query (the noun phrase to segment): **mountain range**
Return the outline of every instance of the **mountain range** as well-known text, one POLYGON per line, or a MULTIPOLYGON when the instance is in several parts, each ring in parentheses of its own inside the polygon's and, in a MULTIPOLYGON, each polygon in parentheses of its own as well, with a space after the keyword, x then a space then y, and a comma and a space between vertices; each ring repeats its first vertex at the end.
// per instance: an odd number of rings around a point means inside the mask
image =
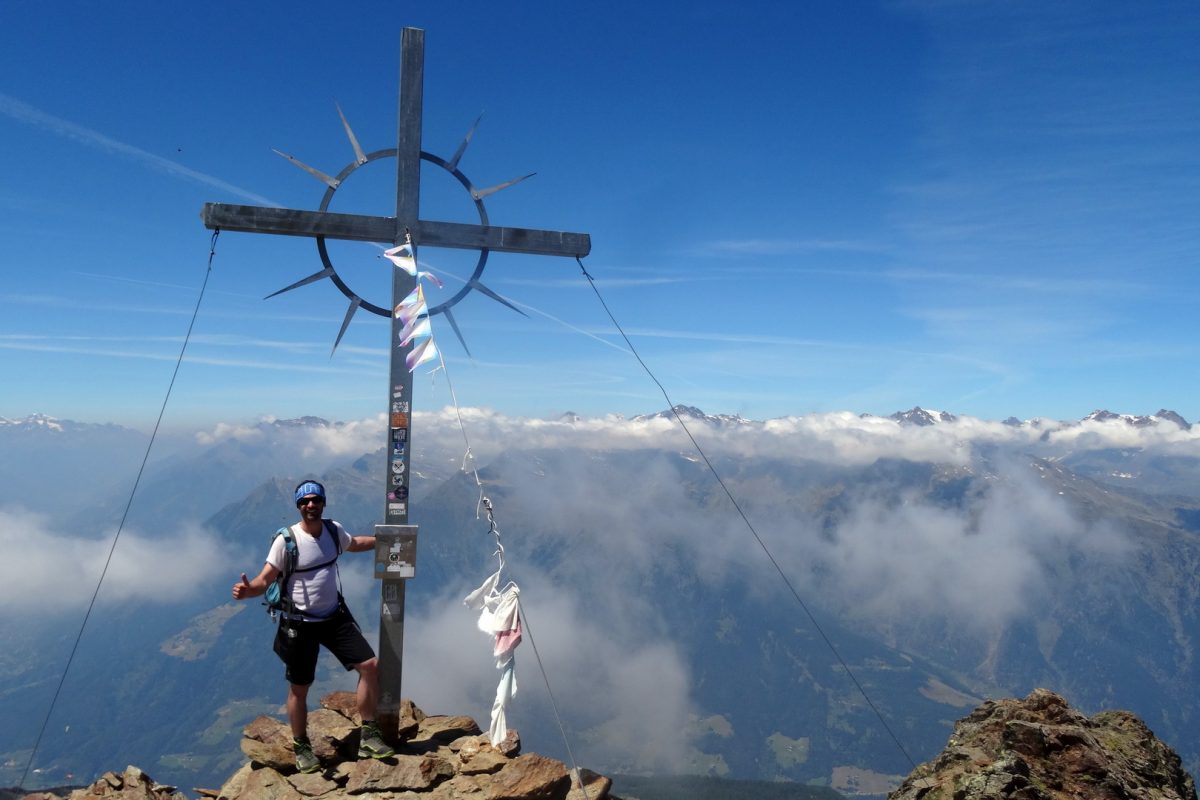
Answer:
MULTIPOLYGON (((1182 417, 1166 410, 1146 417, 1097 412, 1077 421, 988 421, 916 408, 884 418, 842 413, 757 421, 679 408, 636 418, 521 420, 481 411, 467 416, 475 445, 466 459, 460 432, 440 414, 414 415, 413 522, 420 524, 417 576, 408 589, 405 692, 431 711, 486 717, 497 677, 462 597, 495 568, 494 541, 477 513, 482 491, 494 505, 511 577, 519 581, 536 660, 520 649, 521 691, 511 714, 530 750, 565 756, 553 716, 560 711, 580 762, 609 773, 677 772, 807 782, 878 795, 943 746, 953 720, 985 697, 1021 695, 1044 685, 1087 711, 1128 708, 1179 751, 1191 772, 1200 766, 1197 575, 1200 564, 1200 439, 1182 417), (679 414, 754 528, 753 535, 677 424, 679 414)), ((115 552, 126 588, 106 583, 36 758, 48 783, 130 761, 179 786, 218 782, 237 763, 240 727, 259 713, 278 713, 284 689, 260 607, 226 602, 232 580, 261 561, 271 531, 291 516, 290 487, 305 475, 320 476, 331 490, 330 514, 362 533, 382 515, 383 422, 335 423, 309 418, 203 432, 149 465, 130 516, 139 549, 115 552), (190 578, 150 596, 139 595, 139 577, 185 569, 190 578), (186 542, 212 544, 180 563, 161 561, 186 542), (128 735, 110 736, 115 707, 128 735)), ((0 785, 15 783, 78 631, 81 606, 49 602, 49 584, 6 599, 23 612, 0 622, 0 712, 17 723, 0 726, 0 785)), ((42 418, 0 423, 4 481, 52 482, 74 457, 104 449, 112 464, 137 464, 146 437, 114 426, 85 426, 42 418)), ((61 559, 111 533, 124 502, 114 468, 104 488, 77 485, 73 498, 25 493, 41 545, 61 559)), ((342 588, 368 630, 379 601, 367 562, 346 562, 342 588)), ((20 551, 8 569, 23 578, 49 567, 20 551)), ((322 688, 346 688, 341 670, 326 663, 318 679, 322 688)))

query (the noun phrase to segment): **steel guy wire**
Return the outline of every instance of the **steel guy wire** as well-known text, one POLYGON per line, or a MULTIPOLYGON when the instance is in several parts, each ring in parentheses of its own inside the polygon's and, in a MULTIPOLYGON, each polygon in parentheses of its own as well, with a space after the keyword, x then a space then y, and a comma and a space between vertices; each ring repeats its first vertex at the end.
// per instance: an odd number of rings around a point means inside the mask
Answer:
MULTIPOLYGON (((463 466, 470 462, 472 474, 480 493, 477 505, 477 519, 481 508, 485 509, 489 527, 488 533, 494 537, 497 549, 495 554, 498 558, 501 570, 505 568, 504 548, 501 542, 500 529, 495 519, 492 501, 484 494, 483 485, 476 467, 469 438, 449 372, 444 357, 439 349, 440 370, 445 374, 447 386, 456 412, 457 421, 464 440, 466 449, 463 460, 463 466)), ((546 670, 535 643, 524 606, 518 598, 517 604, 520 616, 523 622, 524 632, 528 635, 551 705, 558 727, 572 767, 572 774, 576 779, 585 800, 589 800, 589 795, 583 781, 583 775, 575 759, 546 670)))
POLYGON ((110 565, 120 536, 126 522, 139 484, 153 446, 185 354, 212 271, 216 242, 220 231, 218 227, 212 233, 206 272, 186 334, 153 430, 137 473, 116 533, 114 537, 94 592, 46 714, 17 788, 22 788, 41 744, 45 731, 66 679, 110 565))
POLYGON ((643 369, 658 387, 676 419, 746 526, 783 581, 790 593, 802 609, 817 632, 835 657, 897 747, 915 770, 916 764, 832 642, 828 637, 783 570, 714 466, 689 429, 663 385, 646 364, 608 306, 580 258, 576 256, 577 263, 608 316, 643 369))

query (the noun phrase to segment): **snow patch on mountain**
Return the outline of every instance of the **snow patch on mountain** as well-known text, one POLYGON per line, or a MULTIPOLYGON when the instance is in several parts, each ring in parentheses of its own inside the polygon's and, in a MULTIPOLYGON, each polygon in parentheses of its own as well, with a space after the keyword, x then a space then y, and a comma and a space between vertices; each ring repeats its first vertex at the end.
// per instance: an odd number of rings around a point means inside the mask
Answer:
POLYGON ((665 419, 674 422, 678 417, 688 421, 698 421, 717 426, 754 424, 754 421, 745 419, 739 415, 729 415, 723 414, 713 415, 707 414, 697 407, 677 404, 671 408, 651 414, 639 415, 631 418, 631 422, 645 422, 660 419, 665 419))

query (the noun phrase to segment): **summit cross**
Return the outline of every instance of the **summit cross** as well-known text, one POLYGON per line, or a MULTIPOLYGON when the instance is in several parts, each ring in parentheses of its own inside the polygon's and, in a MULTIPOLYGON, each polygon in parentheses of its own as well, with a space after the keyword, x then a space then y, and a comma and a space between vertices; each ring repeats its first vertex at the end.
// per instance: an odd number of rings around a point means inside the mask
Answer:
MULTIPOLYGON (((490 192, 471 188, 456 167, 467 141, 449 162, 421 150, 423 94, 424 30, 406 27, 402 32, 397 146, 394 153, 397 163, 395 216, 388 217, 326 212, 331 194, 348 172, 374 158, 392 156, 390 150, 364 155, 346 124, 358 161, 335 179, 295 162, 331 186, 320 211, 210 203, 203 206, 202 221, 208 229, 311 237, 316 239, 327 269, 286 288, 293 288, 330 276, 352 301, 338 337, 339 341, 356 309, 365 304, 371 311, 392 317, 389 379, 387 401, 389 423, 384 524, 376 525, 375 573, 381 582, 379 659, 380 693, 378 719, 386 737, 395 739, 399 721, 402 668, 405 581, 415 575, 416 526, 408 525, 412 398, 412 376, 405 359, 415 344, 401 345, 402 321, 387 311, 363 302, 340 282, 326 256, 324 239, 368 241, 399 246, 410 242, 415 252, 422 246, 480 250, 481 261, 466 289, 451 301, 434 308, 430 313, 445 312, 457 335, 458 331, 448 307, 472 287, 502 302, 506 302, 477 281, 488 251, 581 257, 590 252, 590 237, 586 234, 493 226, 488 224, 481 197, 490 192), (419 216, 420 170, 422 158, 450 171, 472 191, 482 225, 424 220, 419 216)), ((400 269, 393 269, 392 305, 393 309, 415 288, 417 278, 400 269)))

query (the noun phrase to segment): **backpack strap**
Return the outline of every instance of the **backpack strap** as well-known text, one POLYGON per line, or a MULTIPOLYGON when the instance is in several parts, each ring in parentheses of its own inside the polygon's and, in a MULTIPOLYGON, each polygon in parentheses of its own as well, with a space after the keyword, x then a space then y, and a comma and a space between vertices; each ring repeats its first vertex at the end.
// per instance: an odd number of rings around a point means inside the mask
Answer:
POLYGON ((282 568, 280 574, 272 583, 278 597, 274 604, 266 602, 270 616, 275 619, 277 610, 287 613, 293 613, 293 604, 288 591, 288 581, 295 571, 299 556, 298 547, 291 530, 290 526, 285 526, 276 531, 275 537, 282 536, 284 540, 284 547, 282 568))
POLYGON ((284 551, 282 576, 285 581, 295 572, 299 554, 297 545, 291 530, 290 526, 283 526, 276 532, 276 536, 282 535, 284 539, 284 551))
MULTIPOLYGON (((323 519, 322 522, 324 527, 329 531, 335 542, 335 547, 339 557, 342 552, 342 547, 341 540, 334 522, 330 519, 323 519)), ((338 591, 339 604, 343 604, 342 593, 342 587, 340 579, 340 569, 335 563, 335 578, 337 583, 338 591)), ((337 561, 336 555, 334 561, 337 561)))
POLYGON ((328 530, 335 543, 336 550, 339 557, 342 553, 342 544, 336 528, 335 529, 333 520, 329 519, 323 519, 322 522, 325 530, 328 530))

